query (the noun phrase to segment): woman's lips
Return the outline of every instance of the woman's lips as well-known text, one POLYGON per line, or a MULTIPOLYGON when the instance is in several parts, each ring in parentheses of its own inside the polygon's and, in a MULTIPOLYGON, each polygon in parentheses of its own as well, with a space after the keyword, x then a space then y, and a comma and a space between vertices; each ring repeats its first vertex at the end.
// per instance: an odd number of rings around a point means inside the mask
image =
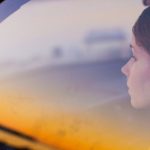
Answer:
POLYGON ((128 88, 128 93, 130 93, 130 90, 128 88))
POLYGON ((131 97, 131 91, 128 87, 128 93, 131 97))
POLYGON ((130 90, 129 85, 127 85, 128 91, 129 95, 130 94, 130 90))
POLYGON ((130 90, 128 80, 127 83, 127 85, 129 96, 131 92, 130 90))

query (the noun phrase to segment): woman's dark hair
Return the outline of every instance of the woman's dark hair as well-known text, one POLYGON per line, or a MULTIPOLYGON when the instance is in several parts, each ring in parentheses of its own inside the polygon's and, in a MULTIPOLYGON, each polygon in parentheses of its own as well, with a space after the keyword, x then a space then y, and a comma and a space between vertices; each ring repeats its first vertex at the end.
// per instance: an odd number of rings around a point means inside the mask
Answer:
POLYGON ((136 41, 137 44, 142 47, 150 54, 150 7, 147 7, 141 14, 135 23, 132 29, 132 31, 135 37, 136 41))
POLYGON ((150 0, 142 0, 143 4, 143 5, 148 6, 150 5, 150 0))

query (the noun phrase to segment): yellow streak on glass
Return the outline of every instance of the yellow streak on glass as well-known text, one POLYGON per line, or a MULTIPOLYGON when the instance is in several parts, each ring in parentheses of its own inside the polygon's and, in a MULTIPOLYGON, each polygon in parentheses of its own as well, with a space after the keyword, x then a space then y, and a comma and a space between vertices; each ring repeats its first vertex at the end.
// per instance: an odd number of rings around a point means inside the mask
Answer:
POLYGON ((116 125, 116 123, 111 116, 109 118, 102 114, 102 113, 98 116, 88 115, 90 114, 71 113, 63 112, 57 108, 53 108, 53 106, 49 106, 49 111, 47 107, 43 108, 40 103, 38 103, 33 95, 27 95, 24 93, 20 93, 17 91, 1 90, 0 99, 1 99, 0 112, 1 116, 0 121, 7 126, 35 137, 43 142, 61 149, 66 150, 115 150, 141 150, 147 144, 143 142, 141 144, 138 137, 136 134, 136 128, 135 132, 129 133, 127 125, 127 129, 120 124, 116 125), (131 139, 132 145, 130 142, 131 139))

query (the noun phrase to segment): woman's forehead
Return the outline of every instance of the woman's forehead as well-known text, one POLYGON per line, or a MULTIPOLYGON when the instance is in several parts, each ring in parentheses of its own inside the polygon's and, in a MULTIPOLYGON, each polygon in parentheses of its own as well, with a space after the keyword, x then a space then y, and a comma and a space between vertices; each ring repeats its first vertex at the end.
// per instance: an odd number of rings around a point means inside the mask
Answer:
POLYGON ((130 41, 130 46, 132 50, 132 52, 136 53, 140 53, 144 51, 144 48, 143 47, 138 45, 136 41, 136 39, 134 35, 135 34, 132 34, 131 43, 130 41))
POLYGON ((131 43, 130 44, 133 48, 137 46, 136 41, 134 34, 132 34, 131 43))
POLYGON ((136 43, 134 35, 132 35, 131 41, 129 45, 133 53, 136 53, 137 48, 138 50, 138 45, 136 43))
POLYGON ((130 44, 130 47, 132 47, 134 51, 145 51, 144 47, 140 44, 138 43, 135 36, 134 35, 133 33, 132 36, 130 44))
POLYGON ((133 54, 139 57, 142 57, 146 59, 147 57, 150 61, 150 54, 148 54, 148 53, 143 47, 138 45, 137 43, 134 35, 132 35, 132 38, 130 44, 131 49, 133 54))

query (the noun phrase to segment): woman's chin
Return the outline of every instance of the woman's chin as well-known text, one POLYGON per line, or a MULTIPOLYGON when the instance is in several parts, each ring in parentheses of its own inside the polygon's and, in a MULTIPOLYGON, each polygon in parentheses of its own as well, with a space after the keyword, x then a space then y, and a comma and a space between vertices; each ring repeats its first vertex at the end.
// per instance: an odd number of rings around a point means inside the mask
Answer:
POLYGON ((143 108, 141 104, 138 103, 131 99, 131 104, 133 108, 138 109, 142 109, 143 108))
POLYGON ((150 107, 150 104, 147 103, 138 99, 131 98, 131 104, 133 108, 138 109, 142 109, 150 107))

